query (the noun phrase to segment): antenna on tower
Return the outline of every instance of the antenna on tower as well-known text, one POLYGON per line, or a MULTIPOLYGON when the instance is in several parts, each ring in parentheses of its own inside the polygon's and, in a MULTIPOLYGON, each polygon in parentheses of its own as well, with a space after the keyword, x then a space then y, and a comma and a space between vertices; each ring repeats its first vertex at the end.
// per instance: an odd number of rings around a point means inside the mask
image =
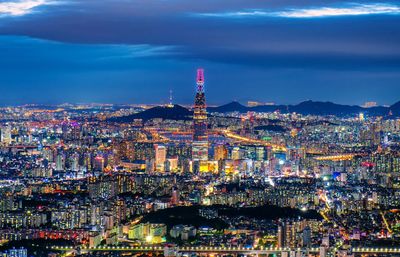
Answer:
POLYGON ((173 107, 173 92, 171 89, 169 92, 169 107, 173 107))

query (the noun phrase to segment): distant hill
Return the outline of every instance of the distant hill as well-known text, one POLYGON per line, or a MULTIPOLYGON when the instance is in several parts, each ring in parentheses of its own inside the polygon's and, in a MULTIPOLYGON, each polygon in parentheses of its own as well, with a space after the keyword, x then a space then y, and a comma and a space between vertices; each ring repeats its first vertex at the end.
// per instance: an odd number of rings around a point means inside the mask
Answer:
POLYGON ((389 107, 390 110, 394 116, 400 116, 400 101, 396 103, 389 107))
POLYGON ((216 107, 208 107, 207 110, 209 112, 225 113, 230 112, 246 112, 248 111, 248 107, 245 106, 239 103, 239 102, 234 101, 227 104, 216 107))
POLYGON ((362 112, 368 115, 375 116, 388 116, 389 112, 392 111, 393 116, 400 116, 400 101, 389 107, 380 106, 368 108, 364 108, 360 106, 352 105, 343 105, 330 102, 306 101, 295 105, 265 105, 250 107, 245 106, 237 102, 233 102, 217 107, 212 107, 208 108, 208 112, 217 112, 221 113, 234 112, 245 113, 250 111, 257 112, 271 112, 278 111, 282 113, 290 113, 295 112, 304 115, 323 115, 346 116, 353 116, 362 112))
MULTIPOLYGON (((400 117, 400 101, 389 107, 380 106, 368 108, 364 108, 356 105, 343 105, 330 102, 309 101, 305 101, 295 105, 266 105, 251 107, 245 106, 235 101, 227 104, 216 107, 208 107, 207 109, 208 113, 226 113, 233 112, 246 113, 250 111, 257 112, 271 112, 278 111, 282 113, 290 113, 294 112, 304 115, 330 115, 342 117, 355 116, 362 112, 371 116, 380 116, 389 117, 389 113, 391 112, 393 116, 391 117, 400 117)), ((137 119, 141 119, 145 121, 156 118, 175 120, 192 120, 193 112, 179 105, 174 105, 171 107, 163 106, 159 106, 134 114, 122 117, 112 118, 107 121, 114 122, 131 122, 137 119)))
POLYGON ((289 107, 290 112, 294 112, 306 115, 334 115, 339 116, 354 115, 363 112, 363 108, 359 106, 342 105, 329 102, 320 102, 310 101, 306 101, 296 105, 289 107))
POLYGON ((142 222, 159 223, 165 223, 169 229, 170 228, 178 224, 192 225, 196 227, 209 226, 219 230, 229 227, 229 226, 224 219, 235 218, 242 216, 253 219, 273 221, 282 218, 298 218, 322 220, 322 216, 315 210, 300 211, 302 210, 286 207, 282 207, 271 205, 266 205, 258 207, 249 207, 237 208, 220 205, 212 205, 207 207, 207 209, 216 210, 221 217, 210 219, 205 218, 199 215, 199 210, 203 208, 200 206, 182 206, 160 210, 158 211, 149 213, 144 215, 142 222))
POLYGON ((254 130, 262 130, 278 132, 285 132, 286 130, 283 126, 277 125, 265 125, 261 126, 258 126, 254 127, 254 130))
POLYGON ((144 121, 157 118, 173 120, 188 120, 192 118, 193 113, 187 109, 179 105, 173 105, 172 107, 164 106, 160 106, 154 107, 138 113, 126 116, 114 118, 109 119, 109 121, 114 122, 131 122, 137 119, 141 119, 144 121))

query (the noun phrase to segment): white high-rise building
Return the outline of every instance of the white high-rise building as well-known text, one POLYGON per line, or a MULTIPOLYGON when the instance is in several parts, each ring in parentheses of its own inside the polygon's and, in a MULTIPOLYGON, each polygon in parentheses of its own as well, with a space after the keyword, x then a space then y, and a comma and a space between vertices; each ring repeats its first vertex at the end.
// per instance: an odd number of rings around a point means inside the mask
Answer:
POLYGON ((155 170, 161 172, 165 171, 165 166, 167 151, 166 147, 162 145, 156 145, 154 146, 155 150, 155 170))
POLYGON ((2 127, 1 130, 1 142, 5 144, 10 144, 12 139, 11 136, 11 128, 7 126, 8 127, 2 127))

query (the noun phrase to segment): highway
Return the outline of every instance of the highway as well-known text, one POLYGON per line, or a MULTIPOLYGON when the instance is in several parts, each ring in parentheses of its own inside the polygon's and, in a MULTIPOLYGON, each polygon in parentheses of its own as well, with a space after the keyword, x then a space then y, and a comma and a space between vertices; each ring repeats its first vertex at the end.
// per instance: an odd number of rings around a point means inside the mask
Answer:
MULTIPOLYGON (((164 252, 164 250, 172 249, 176 252, 181 253, 188 253, 211 254, 238 254, 253 255, 276 254, 292 252, 297 252, 304 251, 310 253, 318 253, 320 248, 314 248, 302 249, 298 248, 294 249, 288 248, 265 248, 261 247, 255 248, 226 247, 178 247, 168 248, 161 246, 146 246, 134 247, 104 246, 100 246, 98 247, 94 247, 87 248, 85 247, 81 247, 81 252, 84 253, 100 251, 104 251, 111 252, 115 251, 126 252, 164 252)), ((400 247, 394 248, 365 248, 362 247, 358 248, 352 248, 351 251, 357 254, 400 254, 400 247)), ((72 247, 61 247, 53 246, 49 248, 54 251, 66 252, 70 252, 75 249, 72 247)))
POLYGON ((282 145, 273 144, 265 141, 247 137, 244 137, 229 131, 230 130, 220 130, 220 133, 224 136, 228 138, 234 139, 245 143, 248 143, 261 145, 269 147, 272 147, 274 151, 279 151, 283 152, 287 151, 286 146, 282 145))
POLYGON ((325 156, 321 156, 315 157, 316 160, 321 161, 340 161, 351 160, 358 154, 337 154, 339 155, 325 156))

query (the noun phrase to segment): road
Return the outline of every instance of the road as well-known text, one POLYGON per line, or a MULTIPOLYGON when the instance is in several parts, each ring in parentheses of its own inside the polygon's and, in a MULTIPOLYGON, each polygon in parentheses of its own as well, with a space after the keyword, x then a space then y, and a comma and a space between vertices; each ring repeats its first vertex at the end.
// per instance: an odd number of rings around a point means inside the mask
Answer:
MULTIPOLYGON (((214 254, 236 254, 255 255, 274 254, 286 253, 294 251, 294 252, 305 251, 309 253, 319 253, 319 248, 298 249, 282 248, 249 248, 227 247, 186 247, 166 248, 162 246, 152 246, 130 247, 106 246, 100 246, 93 248, 81 248, 81 252, 84 253, 100 251, 114 252, 118 251, 133 252, 164 252, 165 250, 172 249, 176 252, 183 253, 191 253, 214 254)), ((395 248, 352 248, 351 251, 357 254, 400 254, 400 247, 395 248)), ((54 251, 66 252, 70 252, 75 249, 71 247, 60 247, 54 246, 49 248, 54 251)))

